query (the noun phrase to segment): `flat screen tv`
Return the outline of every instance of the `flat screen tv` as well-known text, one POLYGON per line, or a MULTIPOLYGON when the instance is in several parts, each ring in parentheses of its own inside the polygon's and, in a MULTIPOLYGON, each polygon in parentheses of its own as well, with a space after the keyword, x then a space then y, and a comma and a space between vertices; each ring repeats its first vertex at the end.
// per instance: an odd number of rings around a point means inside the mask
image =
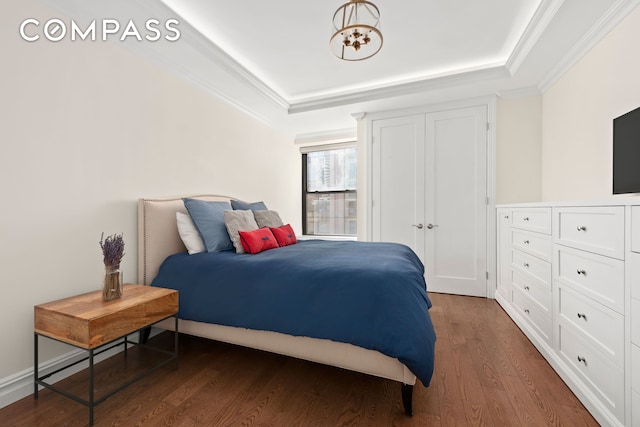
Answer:
POLYGON ((613 120, 613 194, 640 193, 640 107, 613 120))

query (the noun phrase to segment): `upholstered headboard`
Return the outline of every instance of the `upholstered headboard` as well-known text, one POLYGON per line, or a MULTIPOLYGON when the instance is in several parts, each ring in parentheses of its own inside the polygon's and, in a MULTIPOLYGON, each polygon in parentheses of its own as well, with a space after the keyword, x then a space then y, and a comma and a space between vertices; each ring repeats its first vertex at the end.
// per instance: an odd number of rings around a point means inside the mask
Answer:
MULTIPOLYGON (((177 211, 186 212, 183 202, 182 197, 163 199, 139 199, 138 204, 138 283, 149 285, 156 276, 160 266, 167 257, 175 253, 187 251, 177 231, 176 216, 177 211)), ((198 199, 212 201, 230 201, 231 197, 214 195, 201 195, 199 196, 184 196, 198 199)))

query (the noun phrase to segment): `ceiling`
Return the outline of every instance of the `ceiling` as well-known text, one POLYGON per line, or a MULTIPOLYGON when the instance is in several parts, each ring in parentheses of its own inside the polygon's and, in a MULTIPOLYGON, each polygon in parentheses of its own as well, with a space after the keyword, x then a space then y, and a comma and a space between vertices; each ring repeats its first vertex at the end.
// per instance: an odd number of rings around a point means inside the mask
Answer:
POLYGON ((639 0, 373 0, 380 10, 384 46, 373 58, 358 62, 341 61, 331 54, 329 46, 333 13, 345 0, 322 1, 276 0, 215 1, 207 0, 122 0, 116 1, 44 0, 72 14, 132 17, 179 17, 182 37, 175 43, 125 43, 128 47, 197 85, 217 95, 266 123, 296 135, 318 135, 323 132, 356 128, 352 113, 386 110, 494 94, 511 97, 542 93, 628 13, 639 4, 639 0))
POLYGON ((380 53, 367 61, 347 62, 339 60, 330 53, 328 40, 331 33, 331 17, 342 1, 302 1, 296 0, 215 2, 204 0, 163 0, 167 5, 251 72, 291 103, 307 99, 321 97, 386 85, 426 79, 434 76, 467 70, 488 68, 506 63, 543 1, 539 0, 496 0, 480 1, 458 0, 436 1, 405 1, 375 0, 381 12, 384 44, 380 53))

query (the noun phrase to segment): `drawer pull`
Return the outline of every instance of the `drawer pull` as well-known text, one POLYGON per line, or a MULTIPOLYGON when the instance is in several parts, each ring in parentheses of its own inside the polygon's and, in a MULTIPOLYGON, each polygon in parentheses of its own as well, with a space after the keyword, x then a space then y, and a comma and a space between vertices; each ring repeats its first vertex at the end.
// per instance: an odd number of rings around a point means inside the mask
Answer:
POLYGON ((578 355, 577 358, 578 362, 582 362, 586 367, 587 365, 587 363, 586 358, 582 357, 578 355))
POLYGON ((524 309, 524 311, 527 315, 528 314, 530 313, 529 309, 524 309))
POLYGON ((524 217, 523 220, 524 221, 528 222, 530 220, 529 217, 524 217))
POLYGON ((586 271, 583 269, 578 269, 577 272, 578 275, 581 275, 586 276, 586 271))
POLYGON ((530 289, 530 287, 528 286, 524 286, 524 289, 527 291, 531 290, 530 289))
POLYGON ((529 266, 529 263, 523 263, 523 266, 527 268, 529 268, 530 264, 529 266))
POLYGON ((527 245, 531 244, 530 243, 530 241, 529 240, 525 240, 523 243, 527 245))
POLYGON ((586 231, 587 229, 587 227, 585 226, 577 226, 577 231, 586 231))
POLYGON ((505 215, 504 218, 507 219, 510 217, 507 215, 505 215))
POLYGON ((581 318, 585 320, 586 321, 587 321, 587 317, 586 314, 582 313, 577 313, 577 317, 580 319, 581 318))

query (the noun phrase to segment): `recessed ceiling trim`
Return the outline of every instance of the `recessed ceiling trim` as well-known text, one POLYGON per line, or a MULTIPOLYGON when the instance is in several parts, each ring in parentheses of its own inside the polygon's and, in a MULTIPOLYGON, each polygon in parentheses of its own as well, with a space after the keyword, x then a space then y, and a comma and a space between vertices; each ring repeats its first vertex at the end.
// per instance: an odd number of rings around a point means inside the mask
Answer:
POLYGON ((330 142, 334 143, 348 141, 355 141, 357 138, 357 132, 355 126, 354 128, 340 129, 328 131, 306 133, 295 135, 295 144, 325 144, 330 142))
POLYGON ((526 58, 553 19, 560 8, 563 4, 565 0, 543 0, 528 25, 509 57, 506 63, 506 67, 512 76, 516 73, 522 63, 526 58))
POLYGON ((497 94, 500 98, 505 99, 514 99, 527 97, 538 96, 542 95, 540 89, 536 86, 532 86, 528 87, 508 90, 499 91, 497 94))
POLYGON ((543 94, 549 89, 574 65, 582 58, 634 9, 640 4, 640 0, 618 0, 575 45, 571 50, 547 75, 538 86, 543 94))
POLYGON ((230 73, 243 81, 253 89, 285 110, 289 109, 289 104, 286 99, 279 94, 252 73, 199 31, 192 26, 184 19, 180 25, 188 27, 190 37, 184 37, 184 42, 188 44, 203 55, 209 58, 218 65, 224 68, 230 73))
POLYGON ((386 98, 416 93, 458 85, 469 84, 491 79, 508 77, 509 73, 504 65, 492 65, 482 69, 463 71, 453 74, 423 79, 416 81, 394 84, 387 86, 354 92, 345 93, 292 102, 289 110, 290 114, 305 112, 386 98))

